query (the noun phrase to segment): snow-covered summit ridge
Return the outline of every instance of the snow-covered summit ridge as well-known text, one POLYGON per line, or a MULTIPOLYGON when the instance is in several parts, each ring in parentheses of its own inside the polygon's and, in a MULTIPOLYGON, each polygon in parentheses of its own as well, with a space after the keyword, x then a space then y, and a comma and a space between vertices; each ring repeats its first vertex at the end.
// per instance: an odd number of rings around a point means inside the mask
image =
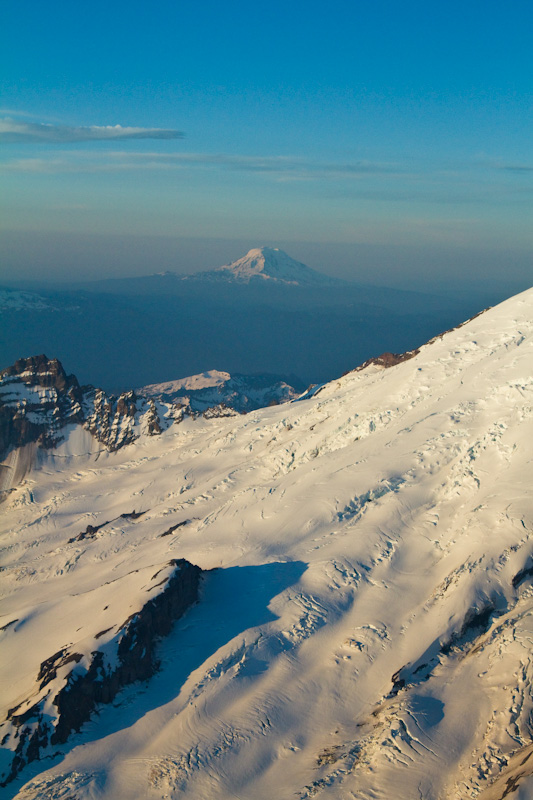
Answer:
POLYGON ((181 391, 195 391, 218 386, 230 379, 231 375, 227 372, 216 370, 208 370, 198 374, 179 379, 166 381, 159 383, 151 384, 136 390, 138 394, 153 396, 167 394, 175 394, 181 391))
POLYGON ((307 286, 334 286, 343 285, 343 281, 325 275, 295 260, 281 249, 265 247, 251 249, 245 256, 231 263, 209 271, 198 273, 187 278, 206 280, 222 280, 246 284, 253 280, 263 280, 292 285, 307 286))
MULTIPOLYGON (((271 405, 289 402, 297 398, 301 393, 280 376, 268 374, 254 375, 231 374, 216 370, 210 370, 199 374, 181 379, 145 386, 135 391, 139 396, 165 402, 179 403, 188 405, 196 412, 204 412, 208 409, 223 405, 241 413, 247 412, 271 405)), ((298 383, 295 375, 290 379, 298 383)))

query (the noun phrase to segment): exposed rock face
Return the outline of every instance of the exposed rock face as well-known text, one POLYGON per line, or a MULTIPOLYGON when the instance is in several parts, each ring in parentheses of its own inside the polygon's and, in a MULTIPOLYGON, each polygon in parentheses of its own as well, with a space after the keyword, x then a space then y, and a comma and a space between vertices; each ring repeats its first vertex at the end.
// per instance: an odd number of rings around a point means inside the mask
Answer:
POLYGON ((157 435, 161 433, 163 429, 161 426, 161 421, 160 421, 155 402, 153 400, 149 400, 148 407, 149 405, 149 409, 146 416, 146 421, 147 431, 148 435, 157 435))
POLYGON ((83 391, 74 375, 67 376, 60 362, 56 359, 49 360, 45 355, 33 357, 19 360, 12 366, 0 372, 0 460, 12 448, 16 448, 35 442, 44 447, 54 446, 60 437, 59 430, 69 423, 84 422, 83 401, 83 391))
POLYGON ((133 442, 141 435, 158 435, 174 423, 179 423, 186 417, 195 417, 201 414, 207 418, 231 416, 274 403, 288 402, 297 396, 296 390, 276 376, 230 376, 226 373, 219 373, 228 379, 199 389, 183 390, 184 381, 145 387, 137 391, 128 391, 116 397, 91 386, 80 386, 74 375, 67 375, 59 361, 41 355, 20 360, 0 373, 0 479, 4 475, 0 488, 0 497, 30 469, 32 457, 28 457, 23 470, 19 465, 16 480, 5 473, 11 468, 2 463, 8 455, 28 445, 45 448, 53 448, 63 441, 66 425, 80 424, 108 450, 114 451, 133 442))
POLYGON ((70 424, 81 424, 100 442, 108 449, 112 451, 132 442, 143 432, 149 436, 160 433, 176 420, 181 420, 184 415, 183 407, 172 409, 171 404, 163 405, 140 398, 132 391, 126 392, 117 397, 107 395, 103 390, 88 386, 81 387, 73 374, 68 377, 58 359, 48 359, 45 354, 20 360, 0 373, 0 460, 4 459, 8 453, 32 443, 44 448, 55 447, 62 441, 65 427, 70 424))
MULTIPOLYGON (((18 741, 9 772, 4 776, 3 786, 10 782, 26 764, 39 758, 43 749, 49 746, 64 743, 73 731, 77 732, 90 717, 97 705, 111 702, 121 688, 136 681, 148 680, 159 667, 156 651, 157 641, 169 633, 174 623, 198 600, 199 586, 202 570, 184 559, 173 560, 153 576, 152 581, 170 566, 173 571, 158 584, 164 588, 123 623, 111 639, 107 638, 103 647, 85 654, 69 650, 68 645, 42 662, 37 678, 39 700, 24 711, 19 711, 24 703, 9 711, 5 725, 18 741), (50 720, 49 703, 45 720, 44 708, 50 698, 57 711, 55 720, 50 720), (63 668, 68 665, 70 669, 65 673, 63 668)), ((114 629, 110 628, 94 635, 94 640, 99 640, 114 629)))
POLYGON ((388 352, 385 352, 378 356, 369 359, 355 369, 354 371, 360 371, 366 369, 368 366, 373 365, 389 368, 395 366, 416 356, 420 352, 419 348, 414 350, 408 351, 400 354, 388 352))
MULTIPOLYGON (((146 413, 147 409, 143 403, 139 403, 138 399, 133 391, 125 393, 116 398, 108 396, 102 389, 91 389, 87 392, 85 405, 87 412, 85 427, 96 439, 104 444, 111 451, 117 450, 121 447, 131 443, 138 437, 139 433, 135 428, 138 416, 146 413)), ((150 408, 152 421, 149 433, 160 433, 162 429, 157 412, 150 408)))
MULTIPOLYGON (((180 422, 186 417, 196 417, 200 412, 192 408, 185 397, 177 401, 138 396, 133 390, 116 397, 108 395, 102 390, 89 386, 81 386, 74 375, 67 375, 59 360, 41 355, 18 360, 14 365, 0 371, 0 502, 31 468, 37 448, 54 448, 64 440, 67 426, 74 424, 81 425, 110 452, 134 442, 140 435, 158 435, 174 423, 180 422)), ((216 409, 209 407, 216 405, 216 401, 203 407, 207 417, 226 416, 239 413, 222 402, 216 409)))

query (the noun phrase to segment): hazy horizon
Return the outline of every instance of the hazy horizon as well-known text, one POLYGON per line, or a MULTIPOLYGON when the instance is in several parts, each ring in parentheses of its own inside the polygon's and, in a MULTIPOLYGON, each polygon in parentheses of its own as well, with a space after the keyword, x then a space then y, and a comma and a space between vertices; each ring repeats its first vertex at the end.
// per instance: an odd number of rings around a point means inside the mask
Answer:
POLYGON ((62 10, 34 2, 4 8, 2 32, 3 98, 0 110, 1 180, 0 281, 85 279, 214 268, 241 256, 251 247, 278 246, 313 268, 348 279, 398 287, 471 292, 487 287, 504 296, 531 285, 533 170, 530 129, 532 5, 521 0, 506 8, 480 2, 429 4, 414 0, 400 4, 335 3, 326 9, 296 7, 277 2, 247 6, 209 2, 196 6, 163 1, 154 10, 120 2, 62 10))
POLYGON ((54 288, 83 281, 144 276, 167 271, 183 274, 190 274, 217 267, 241 257, 251 248, 266 245, 279 247, 292 257, 325 274, 364 284, 436 293, 463 292, 484 297, 488 294, 501 299, 524 290, 531 285, 531 261, 529 252, 503 251, 489 248, 472 250, 466 247, 435 246, 430 253, 422 246, 276 240, 268 242, 258 241, 251 238, 240 239, 104 234, 80 234, 48 231, 11 231, 2 235, 3 262, 0 268, 0 285, 23 288, 48 283, 54 288))

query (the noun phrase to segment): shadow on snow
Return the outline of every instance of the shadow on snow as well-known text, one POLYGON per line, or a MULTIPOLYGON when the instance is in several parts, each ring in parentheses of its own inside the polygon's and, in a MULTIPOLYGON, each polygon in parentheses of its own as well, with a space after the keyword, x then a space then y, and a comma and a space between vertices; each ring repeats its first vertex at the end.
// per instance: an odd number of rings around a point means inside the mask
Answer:
MULTIPOLYGON (((170 634, 159 644, 157 654, 160 660, 160 670, 148 681, 123 688, 110 705, 100 705, 91 719, 60 748, 56 746, 53 753, 29 764, 16 779, 3 790, 2 797, 11 800, 27 782, 52 766, 56 766, 76 747, 101 739, 130 727, 147 714, 177 699, 184 685, 192 674, 213 657, 218 650, 251 629, 266 625, 279 618, 268 608, 272 599, 298 581, 308 567, 303 561, 290 562, 277 562, 255 566, 222 568, 205 572, 202 581, 199 602, 185 613, 175 624, 170 634)), ((251 656, 243 672, 248 677, 259 674, 266 669, 267 663, 251 656)), ((239 661, 244 642, 239 642, 236 647, 237 657, 212 664, 210 669, 219 667, 221 673, 239 661)), ((198 677, 197 688, 210 670, 206 668, 198 677)), ((183 698, 183 708, 191 701, 188 696, 183 698)))

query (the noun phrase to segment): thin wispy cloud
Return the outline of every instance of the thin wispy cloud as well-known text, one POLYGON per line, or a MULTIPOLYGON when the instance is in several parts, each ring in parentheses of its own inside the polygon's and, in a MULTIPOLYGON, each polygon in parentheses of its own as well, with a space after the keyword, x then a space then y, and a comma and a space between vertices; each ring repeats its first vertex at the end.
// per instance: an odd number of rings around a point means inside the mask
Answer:
POLYGON ((533 171, 533 164, 507 160, 501 157, 499 158, 492 158, 482 155, 478 159, 478 164, 483 168, 503 172, 523 174, 532 173, 533 171))
MULTIPOLYGON (((154 149, 129 151, 125 149, 103 150, 88 148, 68 150, 39 148, 38 152, 30 157, 5 158, 0 164, 0 171, 13 174, 57 175, 64 174, 106 174, 110 176, 128 172, 160 175, 164 181, 174 179, 187 182, 196 171, 205 174, 226 172, 257 177, 257 181, 281 184, 307 183, 325 199, 354 199, 383 202, 428 202, 448 205, 480 203, 484 205, 502 202, 500 198, 516 193, 515 181, 491 181, 491 191, 487 192, 486 178, 473 180, 469 164, 433 165, 432 170, 428 164, 398 163, 358 160, 339 162, 323 161, 289 155, 270 156, 217 153, 163 153, 154 149)), ((488 174, 495 174, 494 163, 474 164, 476 171, 481 165, 488 174)), ((509 170, 498 170, 502 177, 509 170)))
POLYGON ((6 160, 0 168, 9 171, 44 173, 107 172, 146 170, 182 170, 187 169, 214 170, 224 170, 247 173, 264 174, 280 181, 297 181, 319 179, 356 179, 374 175, 392 176, 403 172, 397 165, 364 161, 345 163, 322 162, 288 156, 249 156, 226 154, 138 152, 115 151, 107 152, 82 151, 60 153, 56 151, 53 158, 48 158, 41 153, 36 157, 6 160))
POLYGON ((507 165, 502 165, 497 168, 508 172, 523 173, 528 173, 533 172, 533 165, 509 164, 505 164, 507 165))
POLYGON ((62 125, 30 122, 26 122, 6 117, 0 120, 0 143, 57 143, 61 144, 92 141, 146 139, 177 139, 183 137, 183 133, 173 129, 126 127, 120 125, 108 126, 95 126, 77 127, 62 125))
POLYGON ((299 176, 317 174, 329 174, 341 176, 382 173, 389 173, 397 170, 397 166, 380 163, 363 161, 348 163, 327 163, 289 156, 251 156, 220 154, 184 153, 174 154, 163 154, 153 153, 149 155, 154 159, 166 161, 184 165, 188 164, 202 166, 218 166, 240 171, 294 174, 299 176))
POLYGON ((30 119, 35 117, 35 113, 20 110, 12 108, 0 107, 0 118, 9 118, 9 119, 21 117, 25 117, 30 119))

